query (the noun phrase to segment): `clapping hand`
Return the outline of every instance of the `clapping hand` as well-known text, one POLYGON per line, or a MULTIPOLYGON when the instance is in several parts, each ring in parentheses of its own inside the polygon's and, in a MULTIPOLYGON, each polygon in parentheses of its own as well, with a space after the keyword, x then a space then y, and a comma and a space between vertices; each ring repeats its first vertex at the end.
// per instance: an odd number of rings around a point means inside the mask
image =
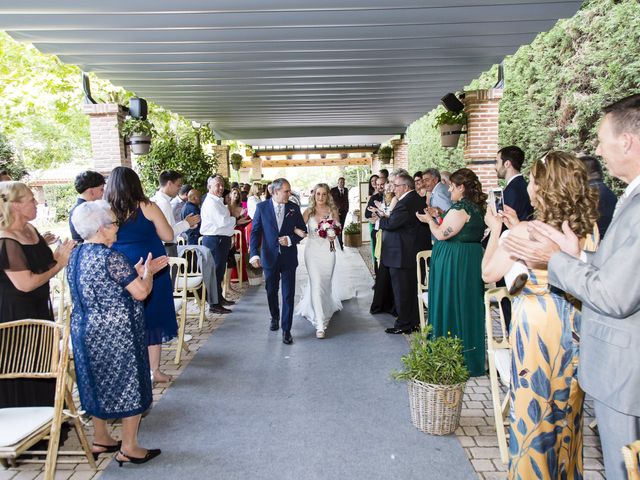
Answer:
POLYGON ((503 224, 509 229, 513 229, 520 221, 517 215, 517 212, 512 208, 505 204, 503 210, 497 213, 502 217, 503 224))
POLYGON ((42 234, 42 236, 45 241, 48 245, 50 245, 56 242, 59 238, 59 237, 52 232, 48 231, 42 234))
POLYGON ((53 255, 56 262, 64 266, 68 265, 69 258, 72 251, 76 244, 76 242, 72 240, 67 239, 60 244, 55 251, 53 255))
POLYGON ((200 215, 199 215, 191 213, 186 216, 185 216, 184 220, 188 222, 190 229, 194 228, 200 223, 201 219, 200 215))
POLYGON ((428 214, 432 217, 435 218, 440 216, 443 212, 440 208, 436 207, 428 207, 427 210, 428 214))
POLYGON ((135 266, 136 271, 142 279, 146 279, 161 270, 168 265, 168 257, 165 255, 163 255, 154 259, 151 253, 149 253, 146 260, 143 265, 143 258, 141 257, 135 266))
POLYGON ((537 220, 529 223, 529 232, 534 235, 546 237, 553 242, 564 252, 577 258, 580 256, 580 243, 578 238, 569 226, 568 222, 564 221, 561 226, 562 232, 540 221, 537 220))
POLYGON ((424 213, 416 212, 416 216, 420 222, 429 224, 428 223, 432 218, 431 214, 428 211, 428 209, 425 209, 426 213, 424 213))

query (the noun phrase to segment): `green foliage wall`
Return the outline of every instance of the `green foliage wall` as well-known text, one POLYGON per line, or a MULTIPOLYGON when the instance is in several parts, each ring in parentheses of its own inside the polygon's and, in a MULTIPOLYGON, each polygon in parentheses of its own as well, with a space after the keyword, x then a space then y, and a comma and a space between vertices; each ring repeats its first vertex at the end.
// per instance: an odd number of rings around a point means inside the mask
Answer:
MULTIPOLYGON (((504 66, 506 82, 500 108, 500 145, 516 144, 525 150, 529 162, 551 149, 561 149, 591 154, 595 153, 596 134, 602 107, 618 99, 640 91, 640 3, 635 0, 587 0, 573 18, 559 21, 550 31, 538 35, 532 44, 522 47, 512 56, 505 59, 504 66)), ((430 164, 447 170, 463 164, 461 147, 454 149, 444 149, 440 147, 439 135, 435 129, 430 129, 435 112, 431 112, 408 127, 410 167, 414 170, 430 164)), ((495 65, 492 70, 464 89, 488 88, 496 81, 495 65)), ((620 185, 610 181, 618 190, 620 185)))
POLYGON ((73 185, 69 184, 70 185, 44 185, 44 191, 45 197, 47 200, 47 206, 51 209, 55 209, 55 214, 53 218, 54 222, 64 221, 68 220, 70 210, 75 204, 78 195, 73 185))

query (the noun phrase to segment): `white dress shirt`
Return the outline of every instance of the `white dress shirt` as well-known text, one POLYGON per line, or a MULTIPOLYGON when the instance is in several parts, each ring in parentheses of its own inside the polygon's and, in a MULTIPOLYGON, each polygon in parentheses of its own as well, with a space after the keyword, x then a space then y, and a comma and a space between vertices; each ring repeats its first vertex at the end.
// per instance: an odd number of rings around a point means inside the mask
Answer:
POLYGON ((174 244, 176 241, 176 237, 190 228, 189 223, 185 220, 176 223, 173 213, 173 209, 171 205, 171 197, 159 190, 151 199, 161 210, 167 221, 172 228, 173 229, 174 237, 172 241, 174 244))
POLYGON ((209 193, 203 203, 201 209, 201 221, 200 234, 210 236, 215 235, 228 236, 232 236, 236 222, 236 218, 230 215, 229 209, 224 203, 222 198, 209 193))
POLYGON ((247 198, 247 204, 248 216, 253 219, 255 215, 256 208, 258 203, 262 201, 261 200, 260 198, 254 195, 247 198))

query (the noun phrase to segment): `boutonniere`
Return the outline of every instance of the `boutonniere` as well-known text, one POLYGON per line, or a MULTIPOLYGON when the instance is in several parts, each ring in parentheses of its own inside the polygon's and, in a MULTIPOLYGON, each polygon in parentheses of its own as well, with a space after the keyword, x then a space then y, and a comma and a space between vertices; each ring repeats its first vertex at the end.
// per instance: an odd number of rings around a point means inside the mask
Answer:
POLYGON ((294 214, 294 210, 289 210, 285 216, 285 218, 286 218, 294 214))

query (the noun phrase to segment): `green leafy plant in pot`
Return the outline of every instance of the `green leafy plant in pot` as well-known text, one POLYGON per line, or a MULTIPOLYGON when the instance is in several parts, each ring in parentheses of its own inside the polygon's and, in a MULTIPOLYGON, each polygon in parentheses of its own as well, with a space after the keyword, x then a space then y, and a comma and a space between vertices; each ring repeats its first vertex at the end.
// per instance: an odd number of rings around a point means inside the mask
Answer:
POLYGON ((444 111, 436 116, 434 124, 434 128, 439 128, 441 133, 441 145, 444 147, 457 147, 461 133, 452 133, 455 132, 460 132, 467 121, 467 114, 463 111, 458 112, 444 111))
POLYGON ((380 148, 379 147, 378 153, 377 151, 378 159, 382 164, 386 164, 390 163, 393 156, 393 148, 390 146, 384 146, 380 148))
POLYGON ((237 171, 239 171, 243 160, 243 156, 241 154, 237 153, 233 153, 230 157, 230 163, 233 169, 237 171))
POLYGON ((343 232, 344 241, 344 245, 348 247, 354 247, 356 248, 362 246, 361 231, 361 227, 359 223, 353 222, 346 226, 343 232))
POLYGON ((469 374, 464 362, 462 340, 452 337, 430 337, 431 326, 428 326, 419 333, 413 335, 409 353, 401 358, 405 369, 391 373, 394 379, 407 382, 412 422, 416 428, 426 433, 438 435, 445 435, 454 432, 459 424, 464 390, 469 374))
POLYGON ((124 138, 128 138, 132 152, 137 155, 145 155, 149 153, 152 139, 157 133, 153 124, 148 119, 134 118, 129 117, 124 121, 121 132, 124 138))

